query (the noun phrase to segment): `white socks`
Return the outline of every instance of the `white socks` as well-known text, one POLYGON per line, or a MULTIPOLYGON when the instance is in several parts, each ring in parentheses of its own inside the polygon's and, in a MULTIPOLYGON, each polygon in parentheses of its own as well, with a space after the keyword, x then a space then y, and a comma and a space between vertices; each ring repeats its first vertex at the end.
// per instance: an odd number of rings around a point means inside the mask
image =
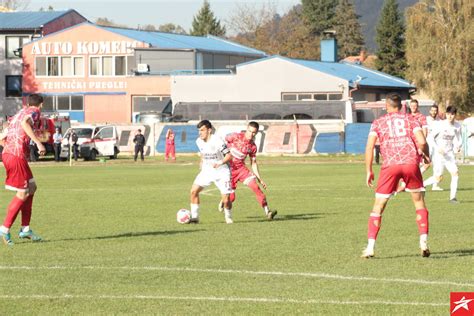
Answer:
POLYGON ((225 216, 225 220, 227 224, 232 224, 233 222, 232 217, 232 213, 231 209, 225 208, 224 211, 225 216))
POLYGON ((423 182, 424 187, 426 187, 430 185, 437 184, 436 178, 433 176, 430 177, 426 180, 423 182))
POLYGON ((28 226, 22 226, 21 229, 21 231, 25 233, 29 231, 30 229, 30 227, 28 226))
POLYGON ((10 229, 2 225, 1 227, 0 225, 0 231, 5 234, 8 234, 10 230, 10 229))
POLYGON ((450 193, 450 200, 454 199, 456 196, 457 191, 458 183, 459 176, 451 176, 450 193))
POLYGON ((375 245, 375 239, 368 239, 368 244, 366 249, 369 250, 373 252, 375 245))
POLYGON ((194 218, 199 218, 199 204, 190 204, 191 208, 191 217, 194 218))
POLYGON ((265 205, 264 210, 265 214, 267 215, 270 210, 267 205, 266 207, 265 205))
POLYGON ((422 250, 426 250, 428 248, 427 244, 427 240, 428 236, 427 234, 421 234, 420 237, 420 247, 422 250))

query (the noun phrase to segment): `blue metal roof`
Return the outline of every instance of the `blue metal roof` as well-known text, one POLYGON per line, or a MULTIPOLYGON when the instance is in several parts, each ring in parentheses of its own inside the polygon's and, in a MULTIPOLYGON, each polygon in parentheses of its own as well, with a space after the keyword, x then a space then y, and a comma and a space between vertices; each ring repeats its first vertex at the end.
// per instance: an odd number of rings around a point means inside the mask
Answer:
POLYGON ((202 51, 206 51, 243 54, 250 55, 254 55, 267 56, 264 52, 219 38, 214 36, 194 36, 178 34, 158 32, 145 31, 108 27, 97 26, 109 31, 143 42, 149 43, 152 47, 166 49, 194 49, 202 51))
POLYGON ((341 62, 337 63, 329 62, 312 61, 295 59, 283 58, 289 61, 339 78, 347 80, 350 86, 354 87, 357 81, 360 86, 384 87, 399 88, 416 88, 412 85, 406 80, 381 72, 356 64, 345 62, 341 62))
POLYGON ((39 28, 44 25, 74 10, 67 10, 65 11, 41 11, 29 12, 25 11, 13 12, 0 12, 0 30, 13 30, 17 29, 21 30, 26 29, 32 29, 39 28))
POLYGON ((412 85, 407 81, 403 79, 359 65, 346 62, 335 63, 331 62, 312 61, 308 60, 294 59, 276 55, 251 61, 237 65, 238 68, 249 64, 261 62, 269 59, 276 58, 285 60, 292 63, 298 64, 302 66, 340 78, 348 81, 350 87, 355 87, 357 80, 359 85, 359 86, 378 87, 401 88, 411 89, 416 87, 412 85))

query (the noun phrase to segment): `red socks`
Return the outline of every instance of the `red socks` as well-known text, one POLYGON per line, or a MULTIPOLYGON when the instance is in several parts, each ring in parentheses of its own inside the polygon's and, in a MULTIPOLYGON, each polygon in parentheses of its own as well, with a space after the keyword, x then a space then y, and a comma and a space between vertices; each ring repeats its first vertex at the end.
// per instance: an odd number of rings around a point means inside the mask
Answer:
MULTIPOLYGON (((17 197, 18 196, 14 196, 9 205, 7 209, 7 214, 3 224, 4 227, 11 228, 12 225, 25 202, 17 197)), ((31 210, 30 213, 31 215, 31 210)))
POLYGON ((32 207, 33 199, 34 195, 30 195, 24 202, 24 203, 21 209, 22 219, 22 226, 29 226, 31 218, 32 211, 32 207))
POLYGON ((263 193, 258 185, 255 180, 252 180, 248 185, 248 186, 256 195, 257 200, 261 206, 262 208, 266 206, 267 206, 267 202, 264 193, 263 193))
POLYGON ((418 209, 420 210, 416 210, 416 215, 417 213, 416 220, 418 227, 419 233, 420 235, 424 234, 428 234, 429 228, 428 214, 428 210, 426 209, 418 209))
POLYGON ((376 239, 381 225, 381 215, 380 215, 376 213, 371 213, 368 220, 368 239, 376 239))

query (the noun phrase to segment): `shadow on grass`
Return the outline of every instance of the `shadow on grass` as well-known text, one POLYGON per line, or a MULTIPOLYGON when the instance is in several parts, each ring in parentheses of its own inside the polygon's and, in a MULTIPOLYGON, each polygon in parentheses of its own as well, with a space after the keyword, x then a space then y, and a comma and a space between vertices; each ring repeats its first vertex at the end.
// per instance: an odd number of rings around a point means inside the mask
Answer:
MULTIPOLYGON (((279 212, 273 220, 274 221, 293 221, 308 220, 312 220, 320 218, 322 218, 325 213, 314 213, 292 214, 281 214, 279 212)), ((263 214, 260 216, 253 216, 245 217, 249 220, 236 220, 239 222, 268 222, 268 220, 263 214)))
MULTIPOLYGON (((433 251, 431 253, 431 257, 425 259, 428 260, 444 259, 448 258, 459 257, 474 256, 474 249, 456 249, 458 250, 444 251, 439 252, 433 251)), ((412 254, 408 255, 404 255, 385 257, 374 257, 374 259, 387 259, 406 258, 419 257, 421 258, 420 254, 412 254)))
POLYGON ((178 234, 191 233, 197 232, 204 231, 203 229, 198 229, 194 230, 184 230, 162 231, 136 232, 128 232, 120 234, 103 236, 96 236, 81 238, 71 238, 51 240, 44 240, 40 243, 46 243, 66 241, 72 241, 95 240, 113 239, 122 238, 131 238, 149 236, 165 236, 178 234))

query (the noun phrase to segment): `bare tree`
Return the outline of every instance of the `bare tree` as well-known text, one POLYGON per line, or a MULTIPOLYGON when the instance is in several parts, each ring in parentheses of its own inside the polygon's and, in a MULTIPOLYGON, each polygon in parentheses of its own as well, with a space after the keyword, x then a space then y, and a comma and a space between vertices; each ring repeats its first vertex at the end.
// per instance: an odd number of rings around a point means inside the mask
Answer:
POLYGON ((30 0, 1 0, 0 5, 0 7, 3 7, 9 10, 16 11, 21 11, 27 9, 30 3, 30 0))
POLYGON ((277 5, 270 0, 269 1, 258 6, 257 4, 244 2, 236 4, 232 14, 228 20, 226 20, 226 24, 231 32, 235 34, 246 34, 255 33, 260 28, 269 23, 277 13, 277 5))

